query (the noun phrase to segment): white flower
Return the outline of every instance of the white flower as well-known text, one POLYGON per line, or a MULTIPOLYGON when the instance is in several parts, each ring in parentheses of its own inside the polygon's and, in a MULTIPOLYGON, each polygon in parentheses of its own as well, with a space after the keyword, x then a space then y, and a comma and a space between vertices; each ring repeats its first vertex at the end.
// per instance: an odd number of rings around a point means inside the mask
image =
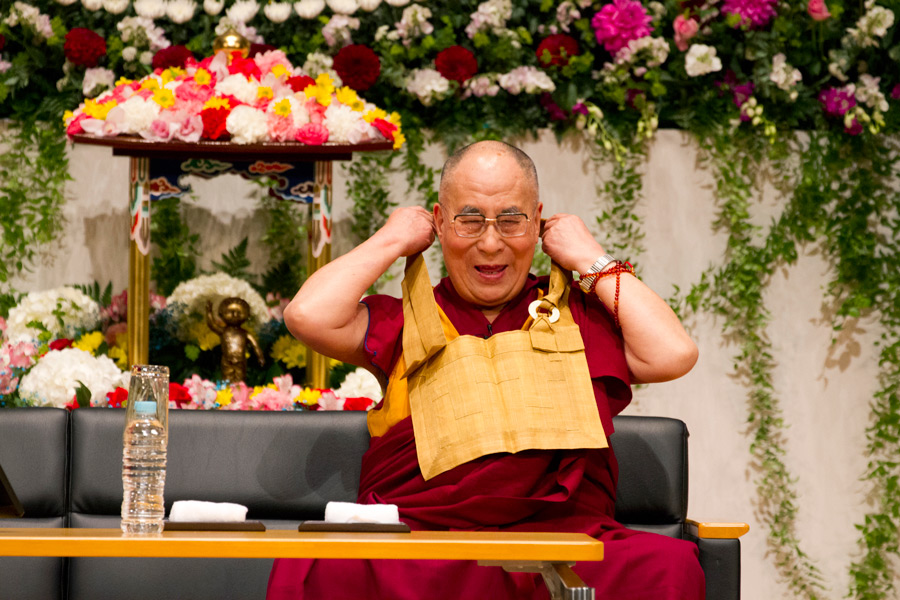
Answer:
POLYGON ((166 7, 166 14, 171 21, 177 24, 183 24, 192 19, 197 8, 197 3, 193 0, 169 0, 166 7))
POLYGON ((268 134, 267 120, 265 112, 246 105, 241 105, 233 109, 226 120, 226 129, 232 136, 232 142, 239 144, 250 144, 263 142, 267 140, 268 134))
POLYGON ((0 59, 0 74, 4 73, 9 70, 12 66, 12 63, 2 59, 0 59))
POLYGON ((780 89, 784 91, 791 92, 796 85, 802 81, 802 75, 799 69, 794 68, 786 62, 786 56, 782 53, 777 53, 773 58, 772 69, 769 79, 780 89))
POLYGON ((716 48, 702 44, 693 44, 685 55, 685 68, 688 76, 695 77, 722 70, 722 65, 721 61, 716 55, 716 48))
POLYGON ((245 24, 254 18, 259 9, 259 4, 254 0, 238 0, 236 3, 226 10, 226 17, 230 20, 239 23, 245 24))
POLYGON ((431 10, 418 4, 414 4, 403 10, 401 21, 396 24, 396 28, 401 38, 408 39, 432 33, 434 28, 428 20, 432 15, 431 10))
POLYGON ((122 134, 138 134, 142 131, 148 129, 152 123, 159 115, 160 109, 159 105, 151 99, 145 99, 139 96, 133 96, 116 107, 124 110, 122 134))
POLYGON ((132 46, 127 46, 122 51, 122 57, 126 62, 130 62, 136 59, 137 53, 137 49, 132 46))
MULTIPOLYGON (((669 47, 668 43, 665 39, 656 37, 646 36, 631 41, 617 52, 614 58, 615 65, 632 64, 642 58, 646 60, 646 67, 653 68, 659 66, 667 60, 669 52, 669 47)), ((607 70, 609 63, 605 63, 604 68, 607 70)))
POLYGON ((357 0, 326 0, 327 4, 332 11, 337 14, 351 15, 359 8, 357 0))
POLYGON ((414 69, 407 78, 406 83, 406 88, 409 93, 416 95, 421 102, 427 106, 434 102, 434 100, 441 98, 449 92, 450 88, 449 80, 445 79, 439 72, 433 69, 414 69))
POLYGON ((156 19, 166 15, 166 3, 161 0, 135 0, 134 5, 134 9, 138 16, 150 19, 156 19))
POLYGON ((873 4, 867 11, 856 23, 856 28, 847 28, 848 35, 862 47, 877 46, 878 42, 877 38, 881 38, 885 36, 888 30, 894 23, 894 13, 889 9, 879 6, 873 4))
POLYGON ((163 29, 154 25, 151 19, 144 17, 125 17, 117 24, 117 28, 121 33, 121 37, 122 41, 138 47, 149 46, 150 50, 154 52, 170 46, 170 42, 165 37, 165 33, 163 29))
POLYGON ((54 36, 49 16, 41 13, 37 8, 22 2, 15 2, 11 11, 4 23, 12 27, 18 25, 20 20, 28 25, 41 37, 46 40, 54 36))
POLYGON ((214 16, 219 14, 224 7, 224 0, 204 0, 203 5, 204 12, 209 15, 214 16))
POLYGON ((329 47, 342 47, 352 43, 351 30, 358 30, 360 26, 360 22, 358 18, 350 17, 336 13, 322 29, 322 34, 329 47))
POLYGON ((127 0, 102 0, 103 7, 108 13, 117 15, 123 13, 128 7, 131 1, 127 0))
POLYGON ((121 371, 112 359, 104 355, 96 357, 85 351, 73 348, 68 348, 61 350, 48 352, 21 380, 19 391, 22 399, 32 405, 63 407, 72 400, 79 382, 91 390, 92 404, 105 405, 107 393, 120 386, 127 386, 128 374, 121 371))
POLYGON ((151 51, 145 51, 140 54, 139 60, 141 64, 148 66, 152 64, 154 53, 151 51))
POLYGON ((479 5, 477 11, 470 16, 470 22, 466 27, 465 31, 469 38, 473 38, 476 33, 487 30, 493 31, 496 34, 505 29, 506 23, 512 16, 512 4, 511 0, 488 0, 479 5))
POLYGON ((859 80, 859 85, 855 91, 856 100, 872 109, 876 109, 882 112, 888 111, 889 107, 888 103, 884 95, 879 89, 880 77, 874 77, 868 74, 861 74, 859 80))
POLYGON ((505 74, 501 74, 498 78, 499 85, 509 93, 516 95, 524 91, 530 94, 534 94, 544 92, 551 92, 555 90, 555 85, 548 75, 544 71, 532 66, 521 66, 505 74))
POLYGON ((215 29, 215 34, 220 35, 226 33, 229 29, 233 29, 239 34, 252 43, 265 43, 263 38, 257 32, 255 28, 239 21, 235 21, 226 16, 220 19, 215 29))
POLYGON ((294 3, 294 10, 301 18, 308 19, 313 19, 319 15, 325 8, 325 0, 301 0, 298 2, 294 3))
POLYGON ((332 102, 326 110, 324 124, 329 132, 329 141, 356 144, 366 140, 371 129, 369 125, 363 118, 363 113, 353 109, 339 102, 332 102))
POLYGON ((233 96, 242 102, 250 104, 255 103, 258 97, 258 83, 248 80, 246 76, 239 73, 227 76, 217 83, 216 90, 217 94, 223 94, 233 96))
MULTIPOLYGON (((211 275, 204 275, 179 284, 173 292, 167 299, 166 306, 181 304, 188 315, 201 316, 205 320, 207 299, 212 302, 214 311, 216 311, 220 302, 227 297, 240 297, 249 304, 251 316, 247 323, 255 330, 267 320, 267 306, 263 298, 245 281, 230 276, 224 273, 216 273, 211 275)), ((262 114, 263 127, 265 131, 265 113, 246 106, 238 106, 232 111, 232 115, 240 109, 247 109, 262 114)))
POLYGON ((102 0, 82 0, 82 4, 84 8, 90 11, 96 11, 102 8, 103 4, 102 0))
POLYGON ((266 17, 271 21, 275 23, 282 23, 290 17, 292 9, 292 4, 285 2, 272 2, 265 5, 263 10, 266 17))
POLYGON ((380 385, 376 377, 370 372, 363 368, 358 368, 354 371, 348 373, 340 386, 334 393, 340 398, 345 398, 362 397, 369 398, 377 402, 382 398, 382 393, 380 385))
POLYGON ((64 6, 68 6, 75 3, 78 0, 56 0, 57 3, 64 6))
POLYGON ((472 95, 477 97, 490 96, 496 96, 500 89, 496 82, 496 75, 492 74, 479 74, 465 81, 463 85, 466 89, 465 96, 472 95))
POLYGON ((302 67, 302 70, 308 75, 314 78, 318 76, 321 72, 326 72, 333 67, 333 61, 332 57, 326 54, 316 52, 312 52, 307 55, 307 58, 302 67))
POLYGON ((29 322, 38 321, 56 337, 73 338, 81 330, 89 330, 98 326, 100 321, 100 309, 98 304, 84 293, 72 287, 62 287, 39 292, 31 292, 14 307, 10 309, 7 321, 6 338, 13 342, 36 339, 39 331, 28 326, 29 322))
POLYGON ((359 0, 359 7, 363 10, 370 12, 374 11, 381 4, 382 0, 359 0))
POLYGON ((411 0, 385 0, 385 2, 391 6, 397 7, 401 7, 406 6, 409 2, 411 0))
POLYGON ((82 90, 85 97, 92 97, 105 90, 113 88, 115 83, 115 74, 109 69, 97 67, 99 68, 87 68, 84 75, 82 90))

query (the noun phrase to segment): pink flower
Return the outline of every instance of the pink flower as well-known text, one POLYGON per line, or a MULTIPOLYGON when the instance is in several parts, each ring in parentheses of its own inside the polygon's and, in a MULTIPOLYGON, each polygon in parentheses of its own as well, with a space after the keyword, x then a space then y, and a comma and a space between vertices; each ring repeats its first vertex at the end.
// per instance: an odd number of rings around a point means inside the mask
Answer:
POLYGON ((192 143, 199 141, 202 135, 203 127, 202 118, 197 114, 193 114, 182 121, 180 126, 175 133, 175 137, 179 140, 192 143))
POLYGON ((827 19, 832 16, 823 0, 809 0, 807 7, 807 11, 811 18, 816 21, 822 21, 827 19))
POLYGON ((174 135, 175 129, 169 121, 162 119, 155 119, 151 124, 147 137, 147 139, 158 141, 170 141, 174 135))
POLYGON ((7 327, 7 323, 5 319, 1 316, 0 317, 0 333, 6 332, 5 331, 7 327))
POLYGON ((71 120, 66 129, 66 135, 71 136, 79 134, 84 133, 84 130, 81 122, 87 119, 89 119, 88 115, 84 113, 79 113, 75 118, 71 120))
POLYGON ((776 15, 775 6, 778 0, 724 0, 722 12, 728 14, 734 14, 741 18, 737 25, 742 26, 748 25, 757 28, 764 26, 776 15))
POLYGON ((849 127, 845 125, 844 132, 850 135, 855 136, 859 135, 863 131, 863 127, 861 123, 854 117, 849 127))
POLYGON ((298 128, 295 137, 296 141, 311 145, 321 145, 327 141, 329 133, 327 128, 322 124, 310 122, 298 128))
POLYGON ((289 395, 281 391, 272 389, 267 387, 250 399, 251 408, 258 410, 286 410, 292 407, 293 403, 289 395))
POLYGON ((818 98, 827 116, 834 117, 839 117, 844 115, 848 110, 856 105, 856 100, 852 90, 844 88, 829 88, 829 89, 821 91, 818 98))
POLYGON ((10 367, 26 368, 32 366, 32 358, 36 353, 37 349, 31 342, 19 342, 15 344, 12 344, 8 347, 9 359, 8 363, 10 367))
POLYGON ((269 73, 275 65, 282 65, 289 74, 294 69, 283 51, 279 50, 270 50, 256 54, 253 58, 263 75, 269 73))
POLYGON ((699 24, 694 18, 686 18, 682 15, 678 15, 675 19, 673 25, 675 36, 675 43, 677 48, 683 52, 687 50, 689 46, 688 41, 696 35, 699 29, 699 24))
POLYGON ((242 410, 247 408, 251 389, 242 381, 231 386, 232 392, 232 401, 227 408, 234 410, 242 410))
POLYGON ((895 100, 900 99, 900 83, 897 83, 893 88, 890 94, 891 99, 895 100))
POLYGON ((310 123, 321 124, 324 122, 324 116, 327 108, 318 103, 314 98, 310 98, 305 102, 305 107, 309 115, 310 123))
POLYGON ((106 331, 104 335, 107 346, 111 347, 116 345, 117 338, 121 335, 127 335, 127 324, 124 320, 113 324, 106 331))
MULTIPOLYGON (((212 85, 200 85, 191 80, 186 80, 175 89, 175 97, 180 102, 203 104, 213 96, 214 90, 212 85)), ((191 112, 199 113, 199 109, 191 112)))
POLYGON ((653 20, 646 12, 641 3, 635 0, 614 0, 613 2, 604 6, 592 19, 591 24, 595 31, 596 39, 609 53, 614 54, 633 40, 648 36, 653 29, 649 24, 653 20))
POLYGON ((273 113, 267 114, 267 124, 268 134, 271 139, 278 142, 290 141, 294 139, 295 131, 292 115, 284 116, 273 113))
POLYGON ((0 368, 0 395, 4 395, 9 394, 16 390, 19 381, 18 377, 14 377, 11 371, 5 368, 0 368))

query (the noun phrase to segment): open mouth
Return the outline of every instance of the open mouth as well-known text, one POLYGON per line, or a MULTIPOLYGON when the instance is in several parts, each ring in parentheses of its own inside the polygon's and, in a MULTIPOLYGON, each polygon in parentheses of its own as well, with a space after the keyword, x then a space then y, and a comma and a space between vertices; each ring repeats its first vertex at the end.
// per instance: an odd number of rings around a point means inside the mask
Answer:
POLYGON ((482 277, 489 279, 497 279, 501 277, 507 268, 507 265, 479 265, 474 267, 482 277))

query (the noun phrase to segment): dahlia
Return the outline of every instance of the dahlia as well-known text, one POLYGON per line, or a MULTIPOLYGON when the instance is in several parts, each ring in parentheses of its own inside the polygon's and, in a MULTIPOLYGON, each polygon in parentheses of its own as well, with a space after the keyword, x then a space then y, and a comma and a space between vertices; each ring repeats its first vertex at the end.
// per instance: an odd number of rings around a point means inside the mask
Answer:
POLYGON ((629 41, 647 36, 654 30, 650 25, 652 17, 648 15, 641 3, 636 0, 614 0, 613 2, 604 6, 599 12, 595 14, 591 22, 598 43, 602 44, 607 51, 613 54, 627 45, 629 41))
POLYGON ((64 51, 67 60, 75 65, 85 67, 96 67, 100 59, 106 55, 106 42, 102 36, 89 29, 77 27, 69 31, 65 36, 64 51))
POLYGON ((777 0, 724 0, 722 12, 726 14, 732 14, 737 15, 740 19, 737 25, 758 28, 765 26, 768 22, 774 18, 776 14, 775 7, 777 0))
POLYGON ((343 47, 334 58, 334 67, 344 84, 358 91, 368 90, 376 81, 381 71, 380 61, 376 53, 365 45, 358 44, 343 47))
POLYGON ((456 81, 461 84, 476 74, 478 70, 478 65, 477 60, 471 51, 459 45, 447 48, 439 53, 435 60, 435 65, 438 72, 446 79, 456 81))

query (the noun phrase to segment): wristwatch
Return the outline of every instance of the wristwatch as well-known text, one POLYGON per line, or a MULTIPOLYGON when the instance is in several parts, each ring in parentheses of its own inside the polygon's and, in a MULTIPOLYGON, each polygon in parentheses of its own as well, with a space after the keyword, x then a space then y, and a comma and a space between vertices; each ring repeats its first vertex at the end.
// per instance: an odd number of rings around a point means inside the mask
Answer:
POLYGON ((585 273, 580 274, 579 284, 582 290, 586 293, 590 291, 591 287, 592 278, 586 276, 593 273, 599 273, 611 263, 617 261, 614 257, 607 253, 599 257, 585 273))

